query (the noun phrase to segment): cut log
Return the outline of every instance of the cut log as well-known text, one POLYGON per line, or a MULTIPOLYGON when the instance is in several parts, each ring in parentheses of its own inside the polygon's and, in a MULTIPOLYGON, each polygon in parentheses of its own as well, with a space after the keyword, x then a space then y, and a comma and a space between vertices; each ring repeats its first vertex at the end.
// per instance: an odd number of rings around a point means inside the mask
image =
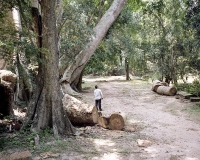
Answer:
POLYGON ((0 70, 0 76, 2 80, 7 81, 13 83, 15 83, 17 78, 16 74, 12 73, 11 71, 5 70, 0 70))
POLYGON ((98 121, 99 115, 98 117, 98 112, 97 108, 93 105, 88 104, 81 101, 67 94, 65 94, 65 95, 62 101, 63 101, 63 106, 66 113, 69 119, 73 125, 93 125, 97 123, 98 121))
POLYGON ((13 89, 14 90, 16 83, 17 78, 16 74, 12 73, 11 71, 5 70, 0 70, 0 80, 1 78, 0 83, 13 89))
POLYGON ((167 95, 172 96, 176 95, 177 91, 177 89, 175 87, 171 86, 159 86, 156 91, 158 93, 162 95, 167 95))
POLYGON ((169 84, 165 82, 162 82, 158 80, 155 80, 153 83, 152 87, 152 91, 156 92, 158 87, 161 86, 169 86, 169 84))
POLYGON ((124 127, 125 123, 123 117, 119 114, 112 114, 109 119, 109 129, 114 130, 122 130, 124 127))
POLYGON ((156 92, 157 88, 162 85, 162 83, 161 85, 159 80, 155 80, 153 83, 152 87, 152 91, 156 92))
POLYGON ((125 125, 124 118, 122 117, 123 116, 117 113, 112 114, 110 117, 99 117, 98 119, 98 123, 101 127, 112 130, 121 130, 123 129, 125 125))
POLYGON ((102 127, 107 129, 109 126, 109 118, 103 117, 99 117, 98 120, 98 124, 102 127))

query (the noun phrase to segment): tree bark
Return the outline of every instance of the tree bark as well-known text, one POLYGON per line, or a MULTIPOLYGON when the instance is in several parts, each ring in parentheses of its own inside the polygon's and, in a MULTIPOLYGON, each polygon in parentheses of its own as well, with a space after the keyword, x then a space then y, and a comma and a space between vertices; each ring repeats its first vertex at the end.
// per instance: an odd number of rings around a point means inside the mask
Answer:
POLYGON ((98 123, 101 127, 112 130, 122 130, 124 128, 125 124, 124 119, 122 115, 118 113, 113 113, 115 114, 111 114, 111 116, 107 117, 103 117, 103 116, 98 118, 98 123))
POLYGON ((126 76, 126 80, 130 80, 129 71, 129 65, 128 58, 125 58, 125 64, 126 76))
POLYGON ((75 98, 67 94, 65 94, 65 95, 62 101, 63 101, 64 111, 65 109, 66 113, 70 120, 72 124, 77 125, 93 125, 97 123, 99 117, 98 115, 98 111, 96 107, 97 106, 87 104, 87 103, 82 102, 75 98))
POLYGON ((176 95, 177 91, 177 89, 175 87, 171 86, 159 86, 156 91, 158 94, 165 95, 173 96, 176 95))
POLYGON ((70 90, 67 86, 66 88, 65 85, 72 84, 81 73, 87 63, 92 55, 93 55, 98 46, 106 34, 108 30, 112 25, 122 10, 127 1, 128 0, 114 0, 111 6, 110 7, 100 20, 94 29, 94 35, 92 36, 90 41, 86 46, 85 50, 82 50, 75 58, 75 63, 70 63, 66 68, 64 71, 59 71, 64 74, 60 81, 62 84, 63 90, 65 93, 69 93, 69 91, 65 89, 67 88, 70 90))
POLYGON ((35 93, 34 98, 35 98, 33 103, 30 103, 31 106, 29 107, 30 111, 28 111, 29 115, 29 120, 27 121, 33 120, 32 129, 38 131, 46 127, 50 127, 53 128, 55 138, 60 134, 74 134, 75 130, 65 113, 63 107, 61 98, 61 94, 59 82, 58 61, 59 61, 58 48, 56 21, 56 15, 55 10, 56 6, 54 0, 41 0, 40 3, 41 7, 42 31, 42 39, 41 39, 43 51, 40 56, 39 67, 38 71, 37 84, 37 90, 35 93))
MULTIPOLYGON (((15 71, 17 75, 18 79, 17 83, 18 83, 16 88, 15 95, 15 101, 18 101, 18 99, 20 96, 22 100, 24 96, 27 104, 28 104, 28 100, 29 101, 32 94, 33 89, 30 77, 30 73, 29 73, 27 64, 24 52, 20 52, 16 49, 15 48, 14 57, 14 62, 16 65, 15 71), (19 78, 20 77, 22 78, 19 78)), ((14 8, 12 10, 12 19, 15 25, 15 29, 18 31, 22 31, 22 28, 20 14, 18 9, 14 8)), ((23 37, 20 37, 20 35, 16 35, 22 40, 23 40, 23 37)))

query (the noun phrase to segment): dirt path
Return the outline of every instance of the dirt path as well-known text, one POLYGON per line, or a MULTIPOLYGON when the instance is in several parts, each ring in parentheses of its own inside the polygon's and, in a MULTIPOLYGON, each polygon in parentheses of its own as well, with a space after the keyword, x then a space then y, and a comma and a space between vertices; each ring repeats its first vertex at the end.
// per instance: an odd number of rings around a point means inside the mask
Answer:
MULTIPOLYGON (((192 118, 181 111, 192 105, 188 101, 183 102, 181 99, 177 99, 173 96, 165 96, 159 95, 151 91, 151 84, 140 80, 124 81, 124 77, 115 77, 114 81, 111 76, 110 79, 89 79, 91 78, 84 79, 85 83, 85 87, 91 88, 84 94, 84 100, 89 103, 93 103, 93 88, 96 83, 103 92, 104 98, 102 103, 103 115, 108 115, 115 112, 121 112, 126 115, 126 124, 135 128, 136 132, 101 130, 98 138, 100 145, 98 144, 94 147, 101 148, 98 152, 102 151, 102 154, 97 156, 97 159, 111 159, 115 160, 134 159, 141 160, 145 159, 152 160, 200 160, 200 125, 194 122, 192 118), (152 141, 151 145, 144 147, 138 147, 137 140, 139 139, 152 141)), ((91 159, 95 159, 95 157, 91 157, 91 159)))

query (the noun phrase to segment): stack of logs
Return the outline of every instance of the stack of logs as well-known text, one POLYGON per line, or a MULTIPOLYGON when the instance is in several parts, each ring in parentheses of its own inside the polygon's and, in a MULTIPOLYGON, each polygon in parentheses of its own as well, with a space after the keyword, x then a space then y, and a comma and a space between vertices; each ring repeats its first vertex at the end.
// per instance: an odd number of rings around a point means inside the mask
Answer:
POLYGON ((98 123, 101 127, 112 130, 122 130, 124 127, 125 123, 123 118, 121 114, 117 113, 115 113, 108 117, 101 116, 96 107, 93 105, 88 104, 81 101, 67 94, 66 93, 63 99, 62 99, 64 110, 72 124, 78 126, 90 125, 94 125, 98 123))
POLYGON ((169 86, 168 83, 159 81, 160 80, 155 80, 153 83, 152 87, 152 91, 153 91, 159 94, 164 95, 172 96, 176 95, 177 91, 177 89, 173 86, 169 86))

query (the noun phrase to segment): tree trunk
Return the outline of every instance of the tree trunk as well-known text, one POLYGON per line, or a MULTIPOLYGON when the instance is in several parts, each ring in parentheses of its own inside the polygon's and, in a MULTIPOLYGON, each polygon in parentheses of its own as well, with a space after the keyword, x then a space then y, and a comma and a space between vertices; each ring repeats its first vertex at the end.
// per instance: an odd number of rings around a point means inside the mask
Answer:
POLYGON ((33 120, 33 126, 32 124, 33 129, 37 130, 37 131, 43 128, 48 127, 53 128, 54 134, 56 137, 60 134, 73 134, 75 131, 64 111, 61 98, 61 94, 59 82, 58 62, 59 60, 57 41, 56 17, 55 10, 56 5, 54 0, 40 0, 42 16, 41 15, 42 23, 42 39, 41 39, 43 51, 40 56, 39 67, 38 71, 37 84, 37 90, 34 96, 34 102, 29 105, 31 105, 29 113, 29 120, 33 120))
POLYGON ((125 58, 125 64, 126 76, 126 80, 130 80, 129 73, 129 63, 127 58, 125 58))
POLYGON ((175 87, 171 86, 159 86, 156 91, 158 94, 165 95, 173 96, 176 95, 177 91, 177 89, 175 87))
POLYGON ((127 1, 128 0, 114 0, 111 6, 110 7, 100 20, 94 29, 94 34, 91 38, 91 40, 86 46, 85 50, 82 50, 75 58, 75 63, 70 63, 66 68, 64 71, 59 71, 64 74, 63 75, 62 79, 60 81, 62 84, 63 90, 65 93, 69 93, 69 91, 65 89, 69 88, 64 85, 72 84, 75 79, 79 76, 87 63, 92 55, 93 55, 98 46, 106 34, 108 30, 112 25, 122 10, 127 1))
POLYGON ((98 112, 97 108, 93 105, 90 105, 86 103, 82 102, 75 98, 67 94, 64 95, 63 101, 64 109, 72 124, 77 125, 83 125, 87 124, 92 125, 96 124, 98 120, 98 112))
POLYGON ((14 96, 14 92, 13 92, 16 85, 17 76, 13 73, 10 71, 4 70, 0 70, 0 118, 3 118, 5 116, 9 116, 13 114, 13 104, 14 96))
MULTIPOLYGON (((19 96, 22 100, 24 96, 25 97, 26 97, 25 99, 28 105, 28 102, 32 93, 33 90, 31 81, 30 76, 28 69, 26 60, 24 52, 20 52, 16 49, 15 48, 14 55, 14 62, 16 66, 15 71, 17 75, 18 79, 17 83, 18 83, 16 88, 15 95, 15 101, 18 101, 19 96), (23 92, 21 91, 24 91, 24 95, 22 94, 23 92)), ((22 31, 22 28, 20 14, 18 9, 14 8, 12 10, 12 15, 10 12, 10 17, 13 21, 15 26, 15 29, 18 31, 22 31)), ((23 37, 21 37, 18 35, 17 35, 19 39, 23 40, 23 37)))
POLYGON ((7 85, 3 84, 2 85, 0 81, 0 119, 1 119, 5 116, 9 116, 13 114, 13 89, 7 85))

